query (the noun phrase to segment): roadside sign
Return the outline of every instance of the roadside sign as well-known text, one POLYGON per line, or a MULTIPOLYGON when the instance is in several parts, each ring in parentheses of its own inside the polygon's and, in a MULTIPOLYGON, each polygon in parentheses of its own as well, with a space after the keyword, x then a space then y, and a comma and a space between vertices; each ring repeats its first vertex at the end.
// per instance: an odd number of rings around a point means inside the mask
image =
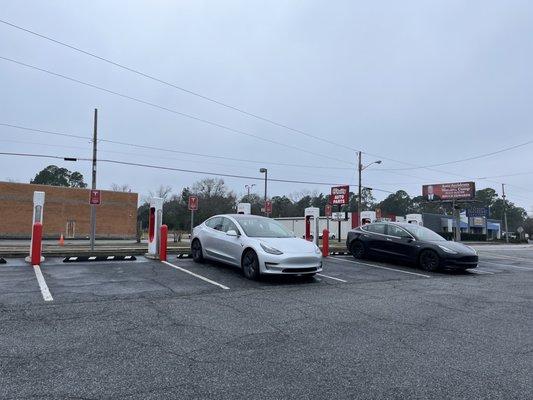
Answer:
POLYGON ((265 212, 268 214, 272 213, 272 202, 268 200, 265 203, 265 212))
POLYGON ((198 210, 198 197, 196 196, 189 196, 188 203, 188 208, 190 211, 194 211, 198 210))
POLYGON ((479 218, 486 217, 488 214, 488 209, 485 207, 471 207, 466 209, 466 216, 470 218, 471 216, 472 218, 479 217, 479 218))
POLYGON ((93 205, 100 205, 101 203, 101 191, 99 190, 91 190, 90 193, 90 204, 93 205))
POLYGON ((335 205, 344 205, 349 203, 349 188, 348 184, 343 186, 331 187, 330 204, 335 205))
POLYGON ((332 208, 333 208, 331 204, 326 204, 325 207, 325 216, 330 218, 332 215, 332 208))
POLYGON ((422 196, 428 201, 443 201, 466 200, 470 200, 475 198, 475 182, 458 182, 456 183, 445 183, 439 184, 423 185, 422 190, 422 196))
POLYGON ((520 226, 520 227, 517 228, 517 232, 520 234, 524 232, 524 228, 520 226))
POLYGON ((348 213, 346 212, 333 212, 332 215, 332 220, 337 221, 349 220, 348 219, 348 213))

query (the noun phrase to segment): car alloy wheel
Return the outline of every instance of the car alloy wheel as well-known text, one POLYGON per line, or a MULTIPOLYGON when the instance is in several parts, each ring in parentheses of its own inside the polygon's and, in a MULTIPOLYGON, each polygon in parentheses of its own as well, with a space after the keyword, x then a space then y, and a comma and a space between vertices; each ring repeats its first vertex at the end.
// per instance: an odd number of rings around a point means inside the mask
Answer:
POLYGON ((431 250, 424 250, 420 255, 420 261, 419 263, 421 268, 426 271, 435 271, 439 268, 440 260, 438 255, 435 251, 431 250))
POLYGON ((355 240, 351 243, 350 247, 350 251, 354 257, 354 258, 359 259, 360 259, 364 258, 365 250, 364 245, 361 241, 357 240, 355 240))
POLYGON ((242 261, 242 266, 243 272, 246 278, 253 280, 258 279, 260 274, 259 267, 259 262, 256 254, 253 250, 248 250, 244 255, 242 261))
POLYGON ((196 262, 200 263, 204 261, 201 243, 198 239, 195 239, 192 244, 191 248, 193 260, 196 262))

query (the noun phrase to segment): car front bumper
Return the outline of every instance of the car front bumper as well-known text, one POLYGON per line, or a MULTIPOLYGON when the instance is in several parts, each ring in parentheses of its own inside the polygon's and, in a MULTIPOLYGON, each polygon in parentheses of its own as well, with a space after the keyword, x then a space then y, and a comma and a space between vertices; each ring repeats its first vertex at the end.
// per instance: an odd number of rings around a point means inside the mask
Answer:
POLYGON ((467 269, 476 268, 478 265, 478 255, 456 255, 446 254, 441 260, 441 267, 453 269, 467 269))
POLYGON ((269 254, 260 256, 261 274, 268 274, 298 275, 307 274, 313 274, 322 271, 322 256, 317 254, 297 255, 289 255, 285 254, 281 255, 271 255, 269 254))

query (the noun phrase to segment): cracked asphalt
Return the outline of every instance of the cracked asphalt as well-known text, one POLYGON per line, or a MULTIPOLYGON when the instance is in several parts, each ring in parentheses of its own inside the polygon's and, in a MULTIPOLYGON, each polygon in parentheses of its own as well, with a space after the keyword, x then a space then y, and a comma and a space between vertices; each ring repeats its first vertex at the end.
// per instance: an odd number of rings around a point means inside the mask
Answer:
POLYGON ((0 268, 0 399, 286 399, 406 399, 530 399, 533 387, 533 247, 489 246, 480 249, 480 268, 469 273, 427 273, 408 266, 372 261, 359 262, 343 256, 326 259, 323 274, 314 278, 282 277, 249 282, 236 269, 218 264, 197 265, 188 260, 169 259, 172 264, 230 288, 226 290, 168 265, 142 258, 132 262, 77 263, 65 264, 59 259, 49 259, 40 267, 54 301, 44 302, 33 268, 14 258, 0 268))

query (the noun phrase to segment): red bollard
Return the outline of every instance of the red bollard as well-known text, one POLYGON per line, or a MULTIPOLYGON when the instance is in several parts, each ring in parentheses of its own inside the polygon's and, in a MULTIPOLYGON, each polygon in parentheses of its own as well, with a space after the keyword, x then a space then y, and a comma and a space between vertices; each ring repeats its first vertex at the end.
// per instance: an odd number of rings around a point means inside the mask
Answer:
POLYGON ((325 230, 324 228, 322 238, 323 240, 322 245, 322 253, 323 257, 325 257, 329 256, 329 232, 326 228, 325 230))
POLYGON ((32 265, 40 265, 41 260, 42 228, 42 223, 36 221, 33 226, 32 238, 31 261, 32 265))
POLYGON ((160 229, 160 248, 159 255, 160 261, 167 261, 167 254, 168 234, 168 226, 164 224, 163 224, 160 229))

